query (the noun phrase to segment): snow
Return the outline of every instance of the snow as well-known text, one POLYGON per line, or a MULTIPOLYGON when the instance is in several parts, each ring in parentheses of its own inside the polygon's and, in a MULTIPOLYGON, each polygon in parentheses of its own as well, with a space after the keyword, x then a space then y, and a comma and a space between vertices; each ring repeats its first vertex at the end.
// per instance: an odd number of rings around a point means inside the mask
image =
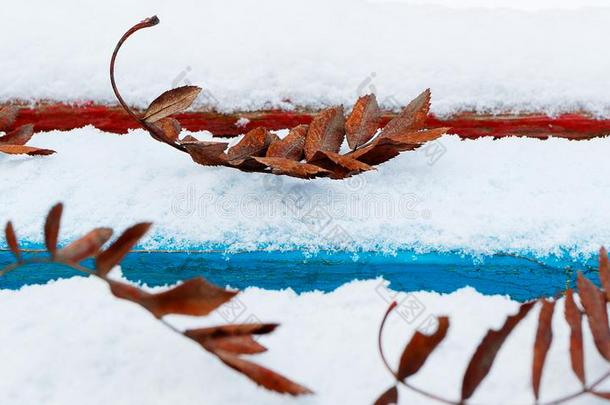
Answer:
MULTIPOLYGON (((398 249, 413 249, 419 251, 454 251, 478 254, 502 252, 588 256, 610 242, 610 213, 604 203, 610 196, 610 139, 604 138, 578 142, 556 139, 544 141, 520 138, 467 141, 448 135, 418 151, 404 154, 370 172, 342 181, 319 179, 312 181, 262 174, 246 173, 223 167, 205 167, 193 163, 190 157, 151 139, 143 130, 135 130, 124 136, 105 133, 90 127, 66 132, 57 131, 35 135, 31 145, 55 149, 58 153, 48 157, 0 156, 2 171, 0 178, 0 223, 12 219, 21 240, 41 245, 43 220, 50 207, 58 201, 66 203, 61 239, 68 242, 96 226, 111 226, 118 232, 138 221, 154 221, 154 228, 142 246, 148 248, 215 248, 234 250, 299 248, 308 251, 333 248, 355 250, 394 252, 398 249), (444 153, 431 154, 431 145, 444 153)), ((200 139, 210 139, 209 134, 197 133, 200 139)))
MULTIPOLYGON (((0 371, 0 390, 5 401, 12 404, 187 404, 265 403, 326 404, 369 404, 391 384, 391 377, 383 367, 376 348, 376 333, 391 296, 401 302, 417 303, 417 309, 404 319, 396 312, 389 318, 384 337, 384 347, 392 364, 397 364, 402 349, 412 333, 431 315, 450 315, 451 325, 446 339, 411 382, 445 396, 457 398, 462 376, 469 358, 487 329, 500 327, 505 316, 516 312, 517 303, 501 296, 483 296, 469 287, 447 295, 425 292, 395 296, 382 279, 350 283, 329 294, 314 292, 298 295, 290 290, 272 292, 250 287, 238 296, 242 309, 237 319, 226 321, 220 314, 234 313, 221 310, 206 318, 168 317, 169 321, 182 328, 244 321, 248 318, 282 323, 275 332, 259 340, 271 350, 255 359, 315 390, 316 396, 296 399, 281 396, 258 388, 188 340, 176 335, 134 304, 114 299, 100 280, 76 277, 52 282, 43 286, 27 286, 18 291, 0 290, 0 355, 3 365, 0 371)), ((534 309, 515 330, 499 354, 494 367, 473 398, 473 403, 531 403, 530 374, 533 342, 538 309, 534 309)), ((563 318, 563 304, 561 299, 555 308, 554 337, 542 381, 542 400, 549 400, 579 390, 578 382, 571 372, 567 353, 569 330, 563 318)), ((608 368, 594 349, 587 326, 585 330, 587 378, 592 381, 608 368)), ((400 389, 401 403, 430 403, 416 394, 400 389)), ((574 404, 599 403, 588 396, 574 404)))
POLYGON ((543 111, 551 114, 582 110, 610 118, 610 59, 603 51, 610 33, 608 2, 565 0, 433 1, 368 2, 363 0, 302 0, 289 3, 279 0, 226 2, 222 0, 166 2, 159 0, 126 3, 118 0, 89 3, 72 0, 61 0, 61 4, 40 1, 12 3, 0 28, 2 54, 11 56, 0 59, 0 101, 19 99, 27 100, 92 101, 116 104, 108 79, 108 60, 118 38, 135 23, 156 13, 161 19, 161 25, 136 34, 123 48, 117 67, 118 83, 128 101, 142 108, 167 88, 192 82, 205 88, 196 106, 213 107, 223 111, 326 106, 341 103, 350 106, 361 93, 376 92, 383 107, 396 109, 430 86, 433 92, 432 112, 443 115, 465 110, 488 111, 543 111))

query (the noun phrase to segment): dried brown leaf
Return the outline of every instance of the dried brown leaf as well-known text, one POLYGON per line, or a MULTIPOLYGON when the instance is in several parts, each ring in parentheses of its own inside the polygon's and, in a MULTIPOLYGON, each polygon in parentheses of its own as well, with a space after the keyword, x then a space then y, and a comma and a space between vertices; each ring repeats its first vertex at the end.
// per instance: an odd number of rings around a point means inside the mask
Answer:
POLYGON ((32 124, 28 124, 20 127, 1 137, 0 138, 0 145, 24 145, 30 140, 33 135, 33 130, 34 126, 32 124))
POLYGON ((22 145, 0 145, 0 152, 13 155, 24 154, 34 156, 50 155, 56 152, 52 150, 22 145))
POLYGON ((176 119, 169 117, 160 119, 153 124, 161 130, 165 137, 168 142, 173 143, 177 141, 180 133, 182 129, 180 123, 176 119))
POLYGON ((594 391, 590 391, 590 393, 597 397, 606 399, 610 400, 610 392, 604 392, 594 391))
POLYGON ((59 203, 52 207, 48 215, 47 216, 44 228, 45 238, 45 244, 52 257, 54 258, 56 253, 58 236, 60 224, 61 217, 63 210, 63 203, 59 203))
POLYGON ((534 347, 532 370, 532 386, 535 398, 539 399, 539 391, 542 374, 547 354, 551 344, 553 336, 552 331, 552 319, 554 311, 555 303, 543 299, 541 309, 539 314, 538 325, 534 347))
POLYGON ((159 318, 168 314, 177 314, 197 316, 207 315, 214 310, 234 297, 238 293, 235 291, 230 291, 222 289, 211 284, 200 278, 195 278, 186 281, 171 289, 160 293, 152 294, 126 284, 113 281, 109 281, 112 293, 119 298, 126 299, 137 303, 149 310, 152 314, 159 318))
POLYGON ((186 330, 184 334, 194 340, 205 340, 203 339, 231 336, 235 336, 255 334, 266 334, 275 330, 278 324, 268 323, 269 324, 255 323, 246 323, 242 324, 233 324, 186 330))
POLYGON ((373 143, 356 150, 345 155, 347 156, 372 166, 378 165, 391 159, 399 155, 400 151, 397 146, 390 144, 384 144, 380 145, 374 142, 373 143))
POLYGON ((100 249, 110 238, 113 232, 111 228, 96 228, 77 240, 56 252, 55 260, 67 263, 78 263, 85 259, 96 255, 100 249))
POLYGON ((585 374, 583 348, 582 325, 582 313, 576 305, 574 301, 572 289, 568 289, 565 296, 564 312, 565 318, 570 328, 570 356, 572 368, 575 374, 584 386, 585 384, 585 374))
POLYGON ((266 172, 268 167, 257 159, 260 157, 248 157, 244 159, 235 160, 228 163, 230 166, 244 172, 266 172))
POLYGON ((267 158, 255 157, 254 159, 259 162, 272 169, 273 174, 278 174, 307 179, 317 177, 326 176, 332 173, 327 170, 309 163, 303 163, 284 158, 267 158))
POLYGON ((190 135, 186 135, 186 136, 181 139, 180 139, 179 143, 184 144, 192 143, 196 143, 200 141, 196 138, 190 135))
POLYGON ((270 132, 266 129, 262 127, 258 127, 245 134, 243 138, 235 145, 230 148, 227 152, 228 159, 238 164, 246 158, 258 156, 264 156, 270 144, 278 139, 276 135, 270 132))
POLYGON ((463 378, 461 398, 464 400, 470 398, 476 389, 489 372, 497 354, 506 339, 515 327, 528 313, 532 308, 536 302, 530 302, 521 305, 517 314, 507 317, 503 326, 498 330, 489 330, 477 348, 470 361, 463 378))
POLYGON ((374 169, 374 168, 349 156, 341 155, 333 152, 325 151, 317 151, 309 162, 309 163, 323 168, 333 173, 329 176, 332 178, 345 178, 355 174, 374 169))
POLYGON ((305 141, 309 126, 304 124, 292 128, 285 137, 270 144, 265 157, 278 157, 292 160, 299 161, 303 158, 303 153, 305 141))
POLYGON ((211 352, 223 351, 225 352, 237 354, 258 354, 267 351, 267 348, 260 344, 249 335, 243 335, 239 336, 229 336, 214 338, 209 338, 204 340, 198 341, 205 349, 211 352))
POLYGON ((346 136, 349 146, 352 150, 368 142, 374 135, 379 127, 380 123, 381 113, 378 106, 375 94, 369 94, 359 98, 352 110, 345 123, 346 136))
POLYGON ((10 127, 15 121, 19 111, 19 106, 9 105, 0 109, 0 131, 3 131, 10 127))
POLYGON ((99 254, 96 258, 96 271, 98 275, 105 276, 114 266, 118 264, 129 251, 143 236, 147 232, 151 225, 151 223, 139 223, 127 229, 107 249, 99 254))
POLYGON ((374 405, 384 405, 397 404, 398 402, 398 391, 396 386, 392 386, 379 397, 374 403, 374 405))
POLYGON ((142 120, 143 120, 149 123, 154 123, 164 118, 187 109, 197 97, 202 89, 196 86, 195 86, 183 86, 164 92, 152 102, 142 116, 142 120))
POLYGON ((601 284, 605 291, 606 300, 610 302, 610 270, 608 260, 608 255, 606 249, 602 247, 599 254, 599 275, 601 284))
POLYGON ((437 128, 433 129, 420 131, 407 131, 393 135, 383 137, 379 136, 373 140, 370 144, 351 152, 345 155, 357 160, 373 166, 387 161, 399 155, 400 152, 416 149, 427 142, 438 138, 447 132, 449 128, 437 128))
POLYGON ((402 380, 416 373, 424 364, 429 356, 442 341, 445 337, 449 326, 449 319, 446 317, 439 317, 437 330, 432 335, 425 335, 417 330, 402 353, 397 374, 397 379, 402 380))
POLYGON ((310 160, 317 151, 323 151, 338 152, 345 136, 345 127, 344 129, 345 119, 343 113, 343 107, 335 107, 324 110, 314 117, 308 128, 304 148, 304 152, 306 160, 310 160))
POLYGON ((227 162, 227 157, 224 152, 229 143, 222 142, 194 142, 190 140, 182 143, 193 160, 195 162, 202 165, 211 166, 225 165, 227 162))
POLYGON ((13 227, 12 222, 8 221, 6 225, 5 230, 5 236, 9 247, 11 251, 19 262, 21 259, 20 249, 18 243, 13 227))
POLYGON ((255 383, 275 392, 289 394, 294 396, 308 394, 314 393, 307 388, 298 384, 279 374, 271 370, 246 360, 240 358, 236 355, 220 351, 214 352, 225 364, 248 377, 255 383))
POLYGON ((377 138, 375 143, 378 145, 393 145, 398 147, 399 151, 415 150, 427 142, 437 139, 446 133, 450 128, 441 127, 427 130, 415 131, 407 131, 400 134, 386 136, 377 138))
POLYGON ((605 297, 601 291, 597 289, 593 283, 587 279, 579 272, 577 281, 580 299, 587 317, 590 329, 594 339, 594 342, 599 352, 605 359, 610 361, 610 329, 608 323, 608 318, 606 306, 605 297))
POLYGON ((383 129, 380 135, 382 137, 399 135, 417 129, 421 129, 424 125, 429 112, 431 94, 430 89, 427 89, 408 104, 397 117, 393 118, 383 129))

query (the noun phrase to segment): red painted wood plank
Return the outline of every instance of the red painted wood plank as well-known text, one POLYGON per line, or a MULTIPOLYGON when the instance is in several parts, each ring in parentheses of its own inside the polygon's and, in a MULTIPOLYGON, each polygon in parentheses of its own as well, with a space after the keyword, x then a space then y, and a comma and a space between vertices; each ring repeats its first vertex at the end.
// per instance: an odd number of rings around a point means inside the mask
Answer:
MULTIPOLYGON (((466 138, 520 136, 540 138, 557 137, 572 139, 587 139, 610 134, 610 119, 599 119, 580 113, 566 114, 554 117, 550 117, 543 114, 517 114, 491 115, 466 112, 442 119, 431 115, 427 123, 427 127, 452 127, 452 132, 466 138)), ((21 109, 14 127, 28 123, 35 124, 35 131, 66 130, 92 125, 104 131, 121 134, 138 125, 119 107, 93 104, 70 105, 55 103, 42 103, 32 107, 25 107, 21 109)), ((275 130, 310 122, 315 111, 267 111, 227 114, 201 111, 195 111, 176 115, 176 117, 186 129, 193 131, 207 130, 218 136, 235 136, 258 126, 263 126, 275 130), (239 118, 246 118, 251 121, 244 127, 235 126, 239 118)), ((388 112, 384 117, 384 124, 395 115, 388 112)))

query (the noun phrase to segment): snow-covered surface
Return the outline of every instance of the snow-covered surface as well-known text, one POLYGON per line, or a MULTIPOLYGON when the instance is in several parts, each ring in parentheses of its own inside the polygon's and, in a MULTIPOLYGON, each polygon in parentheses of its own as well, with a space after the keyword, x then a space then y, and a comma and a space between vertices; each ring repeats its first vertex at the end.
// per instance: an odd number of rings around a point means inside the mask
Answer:
POLYGON ((157 13, 162 25, 137 33, 124 47, 118 63, 118 81, 128 101, 142 108, 169 87, 188 83, 199 84, 206 90, 198 100, 199 106, 213 106, 223 111, 275 107, 290 108, 295 105, 316 107, 340 103, 351 105, 360 94, 375 91, 385 108, 397 108, 430 86, 433 92, 432 112, 443 114, 472 109, 483 111, 542 110, 551 113, 584 109, 595 114, 610 116, 610 59, 604 51, 610 32, 610 7, 603 0, 567 0, 435 1, 411 0, 391 2, 369 2, 362 0, 235 1, 213 0, 202 3, 196 0, 131 2, 111 0, 101 2, 55 1, 12 2, 0 27, 2 55, 11 55, 0 60, 0 101, 10 99, 115 102, 108 79, 108 61, 115 44, 124 31, 143 18, 157 13))
MULTIPOLYGON (((432 146, 445 148, 441 156, 429 155, 430 148, 404 154, 370 172, 342 181, 323 179, 311 181, 261 174, 243 173, 233 169, 201 166, 192 162, 189 156, 153 140, 142 129, 123 136, 110 134, 88 127, 68 132, 52 132, 36 135, 31 144, 55 149, 58 153, 49 157, 0 156, 0 224, 12 218, 20 239, 36 243, 42 242, 42 224, 49 207, 60 200, 66 204, 62 235, 64 241, 71 240, 96 226, 110 226, 119 231, 139 221, 154 221, 155 227, 143 246, 150 248, 221 247, 232 249, 279 248, 323 249, 331 248, 393 251, 400 248, 445 251, 455 250, 479 254, 500 252, 528 252, 540 255, 568 252, 574 255, 591 254, 610 242, 610 212, 604 202, 610 198, 610 139, 603 138, 579 142, 555 139, 545 141, 519 138, 467 141, 448 135, 432 146)), ((199 139, 209 139, 209 135, 199 133, 199 139)))
MULTIPOLYGON (((114 299, 100 280, 71 278, 14 291, 0 290, 0 359, 0 390, 4 403, 19 404, 223 404, 340 404, 370 404, 392 381, 382 364, 376 349, 376 333, 387 304, 384 300, 393 295, 380 280, 350 283, 329 294, 315 292, 298 295, 289 290, 272 292, 250 287, 239 295, 241 314, 234 322, 243 322, 251 315, 263 321, 282 323, 276 332, 259 340, 271 350, 257 357, 262 364, 279 371, 314 390, 317 395, 296 400, 264 391, 224 366, 194 343, 173 333, 134 304, 114 299)), ((405 318, 396 313, 389 319, 384 342, 389 360, 396 365, 402 349, 412 333, 432 315, 450 315, 451 323, 447 338, 411 382, 447 397, 457 398, 462 376, 468 360, 487 328, 500 326, 505 316, 515 312, 518 304, 500 296, 483 296, 471 289, 463 289, 448 295, 424 292, 394 297, 414 305, 412 312, 403 311, 405 318)), ((473 398, 473 404, 531 403, 530 371, 537 312, 536 308, 515 330, 496 359, 496 364, 473 398)), ((548 400, 579 390, 578 382, 571 372, 567 353, 569 330, 563 318, 563 305, 561 301, 555 309, 554 337, 542 381, 542 400, 548 400)), ((592 381, 606 371, 606 366, 593 347, 589 329, 585 327, 587 378, 592 381)), ((218 312, 207 318, 170 317, 170 321, 182 328, 227 323, 218 312)), ((401 389, 402 404, 430 403, 416 394, 401 389)), ((573 404, 602 403, 588 396, 573 404)))

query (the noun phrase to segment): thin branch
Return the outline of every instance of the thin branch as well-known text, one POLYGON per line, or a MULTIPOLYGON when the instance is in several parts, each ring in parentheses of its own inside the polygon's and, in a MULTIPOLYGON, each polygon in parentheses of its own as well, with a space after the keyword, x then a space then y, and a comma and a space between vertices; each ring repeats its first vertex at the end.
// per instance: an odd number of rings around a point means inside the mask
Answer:
POLYGON ((592 383, 579 391, 573 393, 545 403, 540 405, 556 405, 561 404, 578 397, 585 394, 591 393, 595 388, 597 386, 606 380, 610 375, 610 371, 608 371, 592 383))

